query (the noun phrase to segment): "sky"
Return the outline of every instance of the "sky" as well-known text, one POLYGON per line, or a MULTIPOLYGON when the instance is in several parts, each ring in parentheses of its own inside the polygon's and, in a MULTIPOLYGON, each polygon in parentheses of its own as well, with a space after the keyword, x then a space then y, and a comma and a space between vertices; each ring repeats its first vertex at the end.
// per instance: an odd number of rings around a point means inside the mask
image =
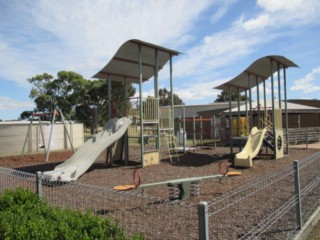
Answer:
MULTIPOLYGON (((32 86, 27 79, 39 74, 48 73, 54 76, 60 71, 74 71, 89 79, 107 64, 122 44, 131 39, 138 39, 184 53, 173 58, 173 68, 174 92, 188 105, 212 103, 220 92, 215 87, 234 78, 256 60, 267 55, 282 55, 296 63, 300 68, 287 68, 287 99, 299 98, 304 99, 320 99, 320 49, 319 45, 320 33, 320 0, 314 0, 152 0, 34 0, 0 0, 0 120, 17 120, 23 111, 32 110, 35 106, 29 95, 32 86)), ((168 65, 159 72, 159 88, 170 88, 168 65)), ((144 95, 150 95, 153 91, 151 81, 143 86, 144 95)))

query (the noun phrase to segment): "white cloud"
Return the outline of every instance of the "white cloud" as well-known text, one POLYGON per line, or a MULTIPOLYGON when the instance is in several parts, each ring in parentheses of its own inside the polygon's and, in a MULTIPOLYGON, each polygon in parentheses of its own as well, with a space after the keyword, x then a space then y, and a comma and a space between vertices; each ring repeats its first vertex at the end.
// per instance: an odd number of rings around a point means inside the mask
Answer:
POLYGON ((210 19, 211 22, 214 23, 218 22, 228 11, 229 10, 231 5, 234 4, 234 3, 239 0, 219 0, 221 1, 216 1, 216 5, 219 5, 216 8, 216 10, 213 14, 210 19))
POLYGON ((178 95, 186 104, 189 104, 194 101, 199 101, 203 102, 204 100, 208 102, 213 102, 221 91, 213 89, 213 86, 217 86, 221 84, 227 80, 225 79, 221 79, 216 81, 211 81, 199 83, 191 83, 187 84, 181 88, 174 88, 174 93, 178 95))
POLYGON ((0 110, 10 110, 24 108, 31 108, 33 109, 35 107, 34 102, 28 101, 18 101, 14 99, 7 97, 0 97, 0 110))
POLYGON ((196 5, 192 0, 184 1, 173 1, 169 0, 159 1, 107 1, 103 0, 91 1, 78 1, 73 0, 67 1, 57 0, 59 1, 45 1, 27 2, 15 1, 5 4, 0 17, 0 40, 2 57, 0 57, 1 65, 4 65, 0 72, 0 77, 18 82, 20 84, 25 84, 27 78, 40 73, 47 72, 54 74, 61 70, 71 70, 76 71, 88 78, 95 74, 98 70, 104 66, 109 59, 116 51, 121 44, 130 39, 135 38, 159 44, 165 44, 171 46, 178 46, 187 42, 194 37, 188 33, 193 26, 194 20, 213 2, 208 0, 198 1, 196 5))
POLYGON ((247 21, 243 22, 243 27, 248 31, 260 29, 264 29, 266 27, 270 24, 270 18, 268 14, 263 14, 255 18, 251 19, 247 21))
POLYGON ((315 92, 320 91, 320 85, 316 85, 316 83, 320 81, 313 81, 320 76, 320 65, 319 67, 312 69, 312 71, 306 75, 306 76, 298 80, 294 81, 294 85, 290 88, 290 90, 295 91, 300 91, 305 94, 315 92))
MULTIPOLYGON (((319 5, 320 1, 294 1, 294 5, 280 4, 275 6, 267 0, 265 1, 258 1, 257 5, 260 7, 254 17, 246 19, 245 15, 240 16, 230 27, 219 32, 215 32, 210 35, 205 36, 202 41, 192 48, 189 49, 184 56, 178 58, 175 64, 175 74, 180 78, 190 78, 196 82, 211 81, 215 70, 221 72, 221 69, 229 65, 231 66, 242 58, 246 57, 258 50, 261 46, 284 36, 285 32, 282 28, 291 25, 293 29, 302 24, 310 24, 308 23, 320 24, 315 20, 319 17, 319 13, 313 10, 319 5), (309 14, 303 21, 299 20, 304 17, 300 12, 302 9, 309 14), (295 24, 298 20, 300 24, 295 24), (288 18, 287 14, 291 15, 288 18)), ((283 3, 284 1, 274 1, 283 3)))

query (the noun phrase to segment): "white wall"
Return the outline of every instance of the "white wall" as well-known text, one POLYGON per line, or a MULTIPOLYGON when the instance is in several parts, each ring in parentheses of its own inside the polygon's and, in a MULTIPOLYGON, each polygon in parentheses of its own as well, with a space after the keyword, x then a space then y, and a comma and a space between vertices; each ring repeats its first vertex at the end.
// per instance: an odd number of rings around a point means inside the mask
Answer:
MULTIPOLYGON (((8 155, 21 154, 23 147, 27 134, 30 123, 26 121, 20 122, 0 122, 0 156, 8 155)), ((52 139, 51 137, 50 150, 54 151, 59 150, 71 149, 71 145, 64 129, 64 125, 61 123, 55 123, 53 126, 52 139)), ((43 144, 40 125, 38 122, 33 122, 28 135, 28 139, 26 143, 24 153, 40 153, 44 151, 43 148, 38 147, 43 144)), ((84 142, 84 128, 82 123, 67 123, 67 129, 69 133, 73 146, 76 148, 80 147, 84 142)), ((42 122, 41 126, 43 130, 44 141, 47 148, 49 140, 50 132, 52 125, 48 122, 42 122)))

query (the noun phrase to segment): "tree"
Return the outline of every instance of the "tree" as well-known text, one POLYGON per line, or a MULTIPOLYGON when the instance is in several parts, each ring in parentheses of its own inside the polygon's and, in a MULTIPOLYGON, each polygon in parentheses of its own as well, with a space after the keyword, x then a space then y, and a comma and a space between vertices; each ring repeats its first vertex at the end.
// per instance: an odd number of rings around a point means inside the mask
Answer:
MULTIPOLYGON (((219 93, 217 97, 215 101, 214 99, 214 102, 225 102, 229 101, 228 96, 229 96, 228 92, 224 91, 222 91, 220 95, 219 93)), ((240 96, 240 101, 245 101, 246 99, 245 95, 242 95, 238 96, 237 92, 231 92, 231 101, 236 101, 240 96)))
MULTIPOLYGON (((108 106, 109 106, 107 97, 108 87, 108 81, 101 79, 93 81, 89 81, 86 92, 86 101, 84 101, 82 105, 78 105, 76 108, 76 114, 78 118, 85 118, 88 122, 91 116, 90 105, 94 105, 97 106, 98 112, 98 121, 102 124, 107 121, 108 113, 108 106)), ((125 87, 123 83, 117 82, 112 82, 112 88, 111 111, 113 115, 118 117, 123 116, 125 103, 126 99, 125 98, 125 90, 124 92, 125 87)), ((128 84, 127 89, 129 98, 135 94, 135 89, 132 84, 128 84)))
MULTIPOLYGON (((159 89, 159 98, 160 98, 159 102, 160 106, 170 106, 171 104, 171 91, 169 91, 165 88, 161 88, 163 89, 159 89)), ((173 94, 173 105, 185 105, 185 104, 182 99, 178 98, 180 97, 174 93, 173 94)))
MULTIPOLYGON (((98 118, 100 123, 104 123, 107 119, 108 105, 107 97, 108 89, 108 85, 106 80, 87 80, 77 73, 69 71, 59 71, 55 80, 52 75, 45 73, 38 75, 27 80, 34 85, 29 95, 34 101, 36 105, 35 111, 40 112, 53 112, 56 108, 60 109, 67 118, 80 121, 84 123, 86 127, 90 126, 92 120, 91 118, 92 114, 90 108, 91 105, 96 105, 98 109, 98 118)), ((124 87, 122 83, 114 82, 112 84, 112 99, 113 105, 119 108, 123 108, 125 99, 124 87)), ((128 97, 135 95, 135 90, 131 83, 128 87, 128 97)))
POLYGON ((23 120, 30 119, 31 116, 33 112, 31 111, 24 111, 20 114, 20 118, 18 119, 23 120))
POLYGON ((85 94, 85 91, 88 80, 83 79, 83 78, 80 74, 73 72, 64 71, 60 71, 57 75, 58 76, 55 80, 52 75, 45 73, 41 75, 37 75, 27 80, 34 85, 30 93, 30 98, 34 99, 36 106, 36 111, 43 112, 53 112, 57 108, 61 110, 65 116, 70 117, 72 113, 73 107, 79 103, 85 94))

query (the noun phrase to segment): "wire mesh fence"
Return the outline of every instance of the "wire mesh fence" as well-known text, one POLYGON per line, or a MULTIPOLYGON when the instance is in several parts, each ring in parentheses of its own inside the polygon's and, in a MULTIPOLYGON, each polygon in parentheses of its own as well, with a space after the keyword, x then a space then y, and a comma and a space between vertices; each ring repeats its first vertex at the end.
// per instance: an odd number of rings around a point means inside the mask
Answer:
POLYGON ((299 220, 299 214, 297 213, 298 199, 301 199, 302 226, 320 204, 319 195, 320 153, 318 153, 310 157, 300 161, 301 165, 299 170, 300 176, 299 182, 301 189, 301 194, 297 196, 295 181, 295 171, 293 166, 274 173, 255 182, 230 192, 220 197, 208 202, 209 210, 209 231, 210 239, 292 239, 301 227, 299 220))
POLYGON ((136 233, 142 233, 148 239, 198 239, 197 222, 197 207, 192 205, 186 205, 182 203, 172 202, 165 200, 153 198, 136 192, 119 192, 109 188, 99 187, 76 182, 67 184, 57 182, 53 184, 48 182, 44 182, 43 191, 43 197, 52 204, 73 209, 82 210, 89 210, 103 217, 108 216, 112 218, 122 226, 128 235, 136 233))
POLYGON ((11 169, 5 168, 1 168, 0 166, 0 194, 2 194, 4 190, 8 189, 12 189, 13 190, 19 187, 25 189, 27 189, 33 192, 36 192, 36 175, 34 174, 18 171, 11 169))
POLYGON ((296 234, 320 205, 320 152, 300 161, 297 168, 291 167, 286 168, 215 198, 207 202, 207 223, 199 212, 197 204, 186 203, 182 201, 171 201, 153 197, 134 191, 119 192, 110 188, 102 187, 76 182, 67 183, 57 182, 50 182, 38 175, 0 167, 0 194, 6 189, 24 188, 38 193, 40 197, 52 204, 61 207, 67 207, 75 210, 90 211, 102 217, 110 217, 119 223, 129 235, 136 233, 142 233, 146 239, 293 239, 296 234), (297 175, 301 175, 298 180, 301 194, 297 195, 297 175), (201 234, 202 228, 207 228, 208 234, 201 234))

